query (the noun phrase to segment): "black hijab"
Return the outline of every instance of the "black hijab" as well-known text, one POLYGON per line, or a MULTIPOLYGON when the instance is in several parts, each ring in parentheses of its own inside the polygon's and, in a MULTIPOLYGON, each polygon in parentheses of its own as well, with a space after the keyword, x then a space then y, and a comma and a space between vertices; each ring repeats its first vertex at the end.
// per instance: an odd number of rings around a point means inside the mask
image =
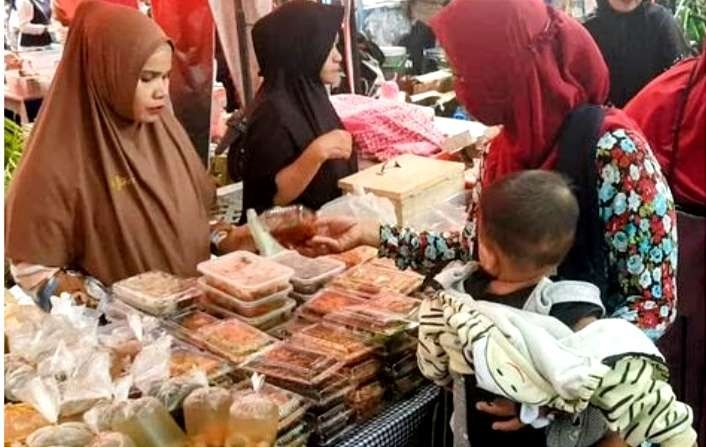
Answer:
MULTIPOLYGON (((344 10, 340 7, 322 5, 306 0, 294 0, 283 5, 257 22, 252 31, 253 43, 263 82, 256 99, 253 111, 249 114, 242 169, 244 185, 244 209, 253 208, 260 212, 271 207, 277 189, 274 179, 278 172, 296 160, 312 141, 331 130, 344 128, 330 101, 325 87, 320 79, 320 72, 334 44, 342 23, 344 10)), ((355 152, 349 160, 327 160, 295 203, 316 209, 341 194, 337 184, 338 180, 358 170, 355 152)))
POLYGON ((598 45, 610 70, 611 84, 609 100, 615 106, 622 107, 650 81, 671 66, 686 53, 686 44, 672 13, 662 6, 645 0, 635 9, 626 13, 615 11, 606 0, 598 0, 597 12, 584 24, 598 45))

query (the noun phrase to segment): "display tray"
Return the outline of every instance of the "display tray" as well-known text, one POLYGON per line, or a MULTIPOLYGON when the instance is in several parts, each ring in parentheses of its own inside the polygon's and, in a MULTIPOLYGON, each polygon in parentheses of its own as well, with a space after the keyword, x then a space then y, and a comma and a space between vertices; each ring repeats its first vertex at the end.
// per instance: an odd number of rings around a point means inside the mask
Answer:
POLYGON ((298 314, 311 321, 318 321, 329 313, 351 306, 365 304, 366 300, 362 297, 351 294, 341 290, 325 288, 319 292, 300 307, 298 314))
POLYGON ((276 255, 270 259, 293 269, 295 273, 290 280, 297 292, 304 294, 314 293, 323 286, 336 275, 344 271, 346 267, 344 263, 340 261, 326 257, 312 258, 306 257, 301 255, 295 251, 288 251, 276 255))
POLYGON ((152 315, 163 316, 172 314, 192 304, 201 293, 196 286, 195 279, 183 279, 167 273, 156 271, 150 271, 115 283, 112 288, 116 298, 140 310, 152 315))
POLYGON ((396 270, 375 265, 367 262, 350 269, 332 280, 328 285, 333 288, 339 288, 344 290, 361 292, 371 294, 376 294, 385 291, 399 293, 405 295, 409 294, 417 290, 421 285, 423 281, 423 277, 415 273, 396 270))
POLYGON ((215 288, 244 301, 254 301, 272 295, 289 287, 289 281, 295 272, 290 268, 248 252, 236 251, 212 260, 202 262, 196 268, 204 275, 206 283, 215 288))
POLYGON ((291 286, 272 295, 268 296, 252 301, 243 301, 220 290, 208 284, 204 278, 200 278, 197 282, 199 287, 203 290, 207 301, 222 308, 236 313, 247 318, 253 318, 262 317, 286 305, 288 296, 293 290, 291 286))

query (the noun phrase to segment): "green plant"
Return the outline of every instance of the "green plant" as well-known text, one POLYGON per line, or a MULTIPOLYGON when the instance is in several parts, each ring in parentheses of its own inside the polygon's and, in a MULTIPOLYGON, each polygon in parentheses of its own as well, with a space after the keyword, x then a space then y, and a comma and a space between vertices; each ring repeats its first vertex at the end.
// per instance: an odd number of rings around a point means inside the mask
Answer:
POLYGON ((4 123, 4 155, 5 159, 4 166, 4 183, 6 190, 12 177, 14 171, 18 164, 22 154, 23 146, 23 133, 22 128, 11 119, 5 118, 4 123))
POLYGON ((691 48, 696 52, 700 52, 703 48, 704 38, 706 34, 706 2, 703 0, 678 0, 675 12, 675 16, 682 29, 691 48))

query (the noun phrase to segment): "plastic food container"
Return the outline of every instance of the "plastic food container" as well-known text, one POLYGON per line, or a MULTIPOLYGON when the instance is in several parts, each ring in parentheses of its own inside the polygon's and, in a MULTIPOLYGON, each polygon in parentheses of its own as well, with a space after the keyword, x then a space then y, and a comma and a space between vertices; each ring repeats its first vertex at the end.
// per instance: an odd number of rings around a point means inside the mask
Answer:
POLYGON ((289 428, 285 429, 285 431, 281 431, 276 442, 275 447, 305 447, 311 434, 312 430, 306 422, 301 422, 289 428))
POLYGON ((373 308, 378 309, 410 318, 416 318, 421 302, 421 301, 404 295, 388 292, 381 292, 381 293, 371 298, 368 304, 373 308))
POLYGON ((323 389, 326 380, 332 378, 342 365, 334 359, 325 355, 300 348, 291 342, 279 342, 251 358, 241 366, 246 370, 263 374, 276 384, 297 392, 301 389, 311 388, 311 391, 316 391, 316 388, 323 389), (302 388, 293 389, 292 386, 303 385, 302 388))
POLYGON ((292 341, 305 348, 324 353, 333 357, 347 365, 353 364, 372 354, 375 348, 369 343, 369 338, 330 324, 319 323, 302 329, 292 336, 292 341))
POLYGON ((256 318, 272 312, 284 306, 287 302, 287 297, 292 290, 291 286, 272 295, 252 301, 243 301, 220 290, 208 284, 204 278, 200 278, 197 282, 199 287, 204 291, 207 301, 216 305, 224 309, 232 311, 242 316, 249 318, 256 318))
POLYGON ((253 327, 248 325, 237 319, 229 319, 199 328, 195 333, 195 337, 202 340, 210 350, 224 356, 229 360, 235 363, 240 363, 248 356, 255 353, 273 343, 275 339, 253 327))
POLYGON ((316 293, 308 294, 301 293, 297 292, 293 289, 292 292, 290 292, 289 296, 294 299, 299 303, 304 303, 308 301, 316 295, 316 293))
POLYGON ((418 372, 418 367, 417 363, 416 352, 410 352, 410 353, 391 364, 386 365, 384 369, 385 373, 389 378, 398 379, 409 375, 415 372, 418 372))
POLYGON ((374 358, 352 366, 350 366, 342 370, 342 374, 347 376, 352 384, 356 385, 368 382, 376 378, 382 369, 382 365, 380 361, 374 358))
POLYGON ((422 276, 415 273, 399 271, 377 266, 370 263, 364 263, 347 271, 331 281, 330 286, 352 291, 372 294, 376 294, 382 292, 394 292, 406 295, 418 289, 421 285, 423 280, 422 276))
POLYGON ((296 301, 290 298, 286 298, 283 306, 261 316, 249 318, 241 315, 236 315, 237 318, 261 330, 266 331, 271 329, 289 320, 296 306, 296 301))
POLYGON ((237 251, 216 259, 200 263, 197 268, 205 277, 206 282, 210 285, 244 301, 253 301, 270 296, 289 287, 289 281, 295 272, 290 268, 248 252, 237 251))
POLYGON ((222 359, 213 355, 199 350, 185 344, 177 344, 171 348, 170 369, 170 377, 177 377, 188 373, 193 370, 198 369, 203 371, 210 380, 215 380, 232 372, 233 368, 229 363, 222 359))
MULTIPOLYGON (((302 408, 309 409, 309 403, 301 396, 295 393, 273 385, 269 383, 265 383, 259 392, 266 396, 278 406, 280 422, 287 419, 293 414, 298 413, 302 408)), ((252 385, 250 380, 248 379, 238 383, 235 387, 236 390, 250 390, 252 385)))
POLYGON ((417 324, 405 319, 401 318, 397 315, 371 308, 367 306, 354 306, 346 309, 328 314, 324 317, 324 321, 342 326, 355 331, 361 331, 375 335, 384 339, 397 336, 415 328, 417 324))
POLYGON ((366 300, 361 297, 339 290, 326 288, 318 293, 301 307, 299 313, 308 319, 315 321, 319 320, 329 313, 343 309, 347 307, 365 304, 366 300))
POLYGON ((175 316, 170 320, 172 321, 187 331, 195 331, 204 326, 218 322, 220 319, 210 313, 196 308, 175 316))
POLYGON ((382 407, 385 390, 380 382, 373 382, 358 389, 351 393, 348 402, 350 406, 355 412, 359 420, 367 418, 373 415, 382 407))
POLYGON ((286 251, 275 256, 271 259, 294 270, 294 274, 290 280, 297 292, 305 294, 315 292, 322 287, 336 275, 344 271, 346 267, 343 262, 333 259, 324 257, 314 258, 309 258, 301 255, 295 251, 286 251))
POLYGON ((153 315, 162 316, 174 313, 192 304, 194 300, 201 293, 195 285, 195 279, 183 279, 167 273, 156 271, 151 271, 121 281, 113 285, 113 291, 116 297, 134 307, 153 315))
POLYGON ((378 249, 370 246, 360 246, 353 249, 338 254, 328 255, 332 258, 344 262, 347 268, 350 268, 359 265, 376 257, 378 253, 378 249))
POLYGON ((315 235, 315 224, 316 216, 312 211, 300 205, 279 207, 266 211, 259 216, 260 220, 278 242, 287 248, 292 249, 302 245, 315 235))

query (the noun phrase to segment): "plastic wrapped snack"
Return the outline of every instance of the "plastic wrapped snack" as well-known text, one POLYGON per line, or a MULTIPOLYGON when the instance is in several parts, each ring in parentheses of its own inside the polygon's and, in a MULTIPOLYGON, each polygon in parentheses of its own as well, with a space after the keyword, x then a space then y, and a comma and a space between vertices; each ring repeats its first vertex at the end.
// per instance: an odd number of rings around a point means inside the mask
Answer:
POLYGON ((378 252, 378 248, 363 245, 347 251, 329 256, 330 257, 344 262, 347 268, 350 268, 356 266, 376 257, 378 252))
POLYGON ((390 269, 378 266, 368 262, 353 268, 340 275, 331 282, 329 286, 341 288, 345 290, 356 291, 373 294, 379 293, 384 291, 400 293, 405 295, 413 292, 419 288, 423 281, 423 277, 415 273, 390 269))
POLYGON ((167 273, 156 271, 151 271, 121 281, 113 285, 114 294, 123 301, 143 311, 160 316, 170 314, 190 305, 200 292, 195 286, 195 279, 183 279, 167 273))
MULTIPOLYGON (((291 416, 304 410, 308 409, 309 405, 302 396, 265 382, 260 390, 261 393, 267 397, 278 406, 280 424, 288 420, 291 416)), ((236 390, 246 390, 251 388, 250 380, 246 380, 236 385, 236 390)))
POLYGON ((26 443, 28 447, 54 447, 58 446, 67 447, 84 447, 90 444, 94 437, 94 435, 86 424, 78 422, 68 422, 57 426, 49 426, 41 428, 28 437, 26 443))
POLYGON ((197 445, 205 447, 221 447, 225 442, 228 429, 229 410, 232 403, 232 393, 221 387, 206 387, 195 390, 185 399, 183 407, 186 431, 191 443, 197 445))
POLYGON ((260 392, 263 382, 261 378, 256 375, 253 379, 253 389, 237 391, 233 393, 233 402, 230 408, 226 447, 255 446, 265 445, 269 446, 274 445, 278 431, 279 421, 279 411, 277 405, 265 395, 260 392))
POLYGON ((318 323, 302 329, 292 336, 292 341, 301 347, 326 354, 337 359, 347 365, 355 363, 372 354, 374 350, 374 346, 369 343, 369 338, 361 334, 355 334, 348 330, 334 325, 323 323, 318 323))
POLYGON ((208 386, 208 379, 203 371, 194 370, 183 375, 171 378, 159 383, 154 383, 147 394, 157 398, 165 407, 170 412, 174 411, 180 407, 187 396, 197 389, 208 386))
POLYGON ((350 294, 340 290, 327 288, 320 291, 312 298, 299 308, 299 314, 308 319, 314 321, 318 321, 326 315, 350 306, 365 304, 366 300, 358 296, 350 294))
POLYGON ((4 408, 4 435, 5 445, 10 445, 16 442, 22 442, 30 435, 39 429, 50 424, 45 418, 30 405, 26 404, 6 404, 4 408))
POLYGON ((198 283, 199 287, 204 291, 207 301, 227 310, 231 311, 248 318, 260 317, 278 309, 282 307, 286 304, 286 299, 292 290, 291 286, 272 295, 253 301, 244 301, 230 295, 208 284, 204 278, 199 278, 198 283))
POLYGON ((200 263, 197 268, 205 276, 206 282, 210 285, 244 301, 251 301, 271 295, 277 292, 288 288, 290 279, 295 272, 291 269, 275 262, 261 257, 248 252, 236 251, 216 259, 200 263))
POLYGON ((138 447, 181 447, 185 445, 187 438, 162 404, 156 399, 152 397, 144 397, 130 402, 113 419, 113 430, 129 436, 138 447))
POLYGON ((124 401, 113 402, 107 401, 99 403, 83 415, 83 420, 90 429, 95 433, 99 433, 111 430, 114 416, 118 414, 127 403, 124 401))
POLYGON ((323 257, 315 258, 304 257, 295 251, 286 251, 271 258, 277 262, 293 269, 295 273, 290 280, 293 285, 295 290, 300 293, 312 293, 319 289, 335 276, 345 270, 345 264, 340 261, 330 258, 323 257))
POLYGON ((7 354, 4 356, 5 366, 5 396, 8 400, 17 402, 21 399, 15 394, 21 389, 37 374, 34 367, 22 357, 16 354, 7 354))
POLYGON ((248 356, 273 343, 276 339, 257 329, 237 319, 230 319, 202 327, 196 332, 195 336, 205 342, 209 349, 219 354, 224 356, 235 363, 240 363, 248 356))
POLYGON ((88 447, 137 447, 133 442, 128 436, 121 433, 115 432, 105 432, 99 434, 92 442, 88 447))

